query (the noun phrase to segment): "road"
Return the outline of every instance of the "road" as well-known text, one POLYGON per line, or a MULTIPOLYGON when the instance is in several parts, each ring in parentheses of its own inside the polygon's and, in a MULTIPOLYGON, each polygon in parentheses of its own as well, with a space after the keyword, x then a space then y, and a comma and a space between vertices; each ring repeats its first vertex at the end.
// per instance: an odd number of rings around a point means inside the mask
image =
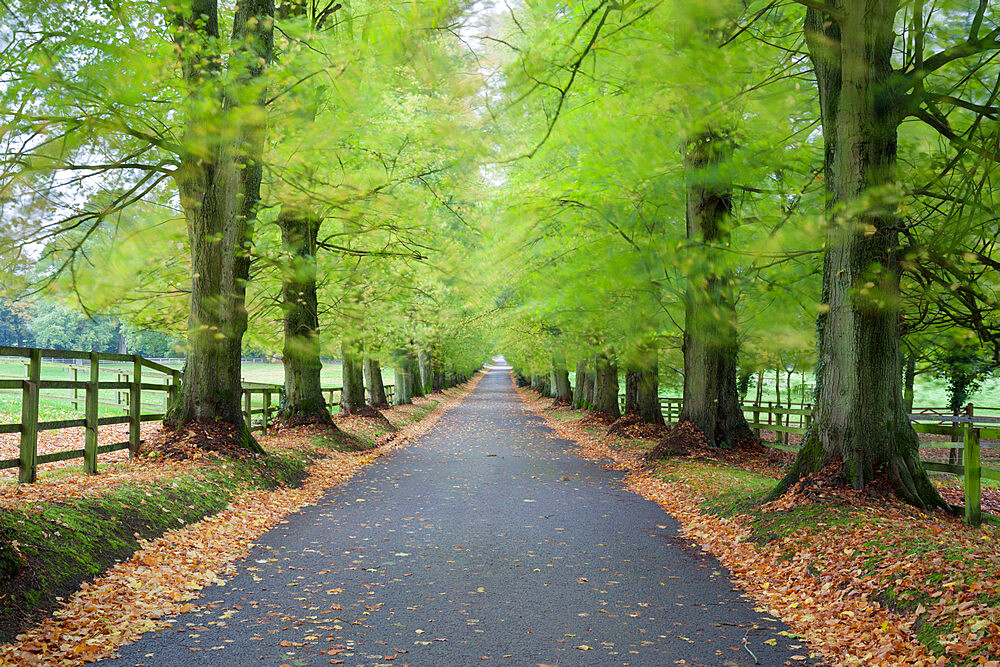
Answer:
POLYGON ((654 504, 622 488, 622 474, 581 459, 517 398, 508 370, 497 368, 419 440, 368 467, 261 538, 230 581, 206 591, 204 609, 179 616, 171 629, 149 634, 121 650, 122 657, 103 665, 347 665, 351 666, 554 665, 785 665, 808 651, 780 632, 788 628, 761 613, 733 586, 724 567, 679 536, 677 523, 654 504))

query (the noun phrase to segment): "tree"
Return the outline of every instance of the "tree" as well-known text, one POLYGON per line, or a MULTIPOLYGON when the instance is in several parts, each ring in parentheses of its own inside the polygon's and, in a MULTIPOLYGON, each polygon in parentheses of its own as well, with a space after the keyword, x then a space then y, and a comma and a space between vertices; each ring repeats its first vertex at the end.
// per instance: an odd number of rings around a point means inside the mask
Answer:
POLYGON ((189 12, 176 17, 176 36, 184 78, 191 90, 186 130, 188 149, 183 152, 177 175, 178 190, 187 222, 193 274, 191 290, 187 356, 179 402, 171 409, 167 422, 179 428, 188 423, 212 424, 222 422, 233 426, 242 445, 263 454, 244 422, 241 406, 241 369, 242 339, 247 327, 246 284, 249 278, 250 252, 263 168, 264 126, 262 110, 267 98, 263 73, 273 54, 273 0, 240 0, 234 11, 232 36, 233 48, 224 73, 217 47, 220 38, 217 0, 192 0, 189 12), (205 125, 218 128, 217 136, 205 139, 205 125), (230 77, 231 83, 218 87, 204 84, 230 77))
MULTIPOLYGON (((923 509, 945 505, 919 462, 917 438, 906 413, 901 383, 903 376, 900 325, 900 277, 904 255, 900 243, 899 194, 895 187, 900 123, 909 115, 926 120, 947 136, 952 132, 941 125, 937 103, 965 104, 959 99, 931 94, 930 76, 950 63, 1000 48, 997 31, 979 34, 989 3, 983 1, 970 16, 967 37, 929 57, 923 52, 934 23, 921 2, 914 3, 913 56, 901 69, 894 68, 893 53, 900 4, 893 1, 839 0, 820 4, 806 2, 805 35, 816 75, 825 146, 824 177, 827 193, 827 225, 822 294, 823 309, 817 321, 819 340, 815 419, 792 470, 774 492, 779 494, 797 479, 835 461, 848 482, 859 490, 884 475, 901 498, 923 509)), ((961 152, 976 148, 951 136, 961 152)))

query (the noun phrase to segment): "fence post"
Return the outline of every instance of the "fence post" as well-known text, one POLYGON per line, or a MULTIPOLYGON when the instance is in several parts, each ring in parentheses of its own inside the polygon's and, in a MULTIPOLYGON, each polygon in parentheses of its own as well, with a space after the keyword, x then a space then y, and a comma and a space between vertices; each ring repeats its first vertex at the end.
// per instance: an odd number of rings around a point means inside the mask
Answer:
POLYGON ((263 416, 262 420, 263 434, 267 433, 269 418, 268 420, 271 400, 271 392, 268 388, 263 391, 263 416))
MULTIPOLYGON (((73 398, 72 403, 74 411, 79 410, 79 393, 78 388, 74 384, 73 391, 73 398)), ((79 381, 78 374, 78 367, 75 365, 70 368, 72 379, 74 383, 79 381)))
POLYGON ((22 404, 21 427, 19 457, 19 483, 34 483, 37 478, 37 462, 38 412, 38 383, 25 380, 22 385, 22 404))
POLYGON ((141 378, 142 360, 140 355, 133 355, 133 373, 129 393, 129 448, 130 458, 137 456, 139 452, 140 442, 141 407, 141 378))
POLYGON ((244 400, 244 417, 246 424, 248 430, 252 430, 252 418, 251 391, 247 388, 243 388, 244 400))
POLYGON ((979 429, 974 427, 969 423, 963 423, 965 486, 965 517, 968 524, 975 526, 980 525, 982 517, 981 502, 981 478, 979 429))
POLYGON ((166 397, 167 404, 165 406, 164 413, 166 414, 172 406, 177 402, 179 386, 181 376, 181 372, 175 370, 171 372, 171 378, 166 397))
POLYGON ((90 380, 87 384, 85 400, 85 433, 84 456, 84 472, 88 474, 96 474, 97 468, 98 420, 99 388, 99 360, 97 352, 91 352, 90 359, 90 380))
POLYGON ((40 371, 41 361, 40 350, 34 349, 30 351, 29 361, 26 367, 26 380, 22 386, 22 408, 19 456, 19 483, 34 483, 37 478, 37 451, 38 429, 39 395, 38 383, 40 379, 40 371))
POLYGON ((753 422, 758 425, 754 430, 758 442, 761 438, 761 430, 759 426, 760 422, 759 415, 759 410, 760 406, 755 403, 753 407, 753 422))

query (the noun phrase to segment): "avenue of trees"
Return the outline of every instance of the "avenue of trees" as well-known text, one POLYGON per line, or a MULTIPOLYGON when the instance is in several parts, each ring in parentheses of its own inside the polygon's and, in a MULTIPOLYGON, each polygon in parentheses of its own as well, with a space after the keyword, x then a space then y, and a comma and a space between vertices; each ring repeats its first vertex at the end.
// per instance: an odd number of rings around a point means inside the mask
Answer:
POLYGON ((619 377, 625 377, 626 410, 656 421, 657 380, 664 379, 683 390, 682 418, 694 423, 712 446, 733 447, 753 437, 737 403, 759 371, 815 363, 815 418, 792 470, 773 493, 776 497, 802 476, 835 465, 846 483, 860 490, 877 478, 887 479, 900 497, 920 507, 944 506, 918 460, 918 440, 908 420, 914 369, 931 367, 949 380, 952 398, 961 397, 998 363, 996 223, 991 185, 997 162, 1000 12, 989 0, 926 2, 802 0, 795 2, 650 2, 534 3, 511 16, 503 40, 511 46, 504 100, 510 105, 503 156, 531 155, 530 159, 501 162, 507 191, 493 200, 496 215, 508 222, 494 238, 511 259, 494 277, 504 288, 508 359, 532 384, 558 398, 618 418, 619 377), (571 393, 562 378, 575 369, 577 384, 571 393))
POLYGON ((230 424, 245 447, 260 449, 243 424, 240 408, 240 358, 248 348, 281 352, 286 369, 286 422, 331 422, 319 385, 320 355, 344 359, 343 412, 364 412, 365 367, 375 405, 385 404, 380 363, 397 369, 397 402, 453 384, 480 365, 489 350, 465 323, 475 306, 455 258, 468 242, 464 217, 480 141, 472 103, 479 76, 449 29, 463 9, 450 3, 326 2, 268 0, 92 3, 24 1, 9 4, 0 63, 0 198, 4 296, 16 303, 41 292, 95 318, 114 316, 134 328, 182 336, 186 360, 180 396, 166 420, 181 431, 189 424, 230 424))
POLYGON ((239 359, 248 348, 281 354, 285 368, 285 420, 331 423, 319 386, 320 356, 344 359, 343 412, 365 412, 385 404, 381 367, 395 368, 397 401, 451 384, 500 351, 532 385, 567 403, 618 419, 620 391, 628 414, 660 424, 659 387, 667 383, 683 393, 683 415, 713 447, 734 447, 753 438, 738 403, 765 370, 815 368, 815 419, 792 471, 774 492, 832 464, 855 489, 886 478, 902 499, 924 508, 944 505, 918 461, 918 440, 907 419, 917 371, 948 378, 955 411, 1000 360, 997 235, 992 179, 1000 154, 1000 10, 990 0, 595 0, 498 3, 268 0, 84 3, 17 0, 0 32, 0 244, 5 304, 39 293, 95 317, 182 338, 187 364, 171 425, 223 421, 241 429, 239 359))

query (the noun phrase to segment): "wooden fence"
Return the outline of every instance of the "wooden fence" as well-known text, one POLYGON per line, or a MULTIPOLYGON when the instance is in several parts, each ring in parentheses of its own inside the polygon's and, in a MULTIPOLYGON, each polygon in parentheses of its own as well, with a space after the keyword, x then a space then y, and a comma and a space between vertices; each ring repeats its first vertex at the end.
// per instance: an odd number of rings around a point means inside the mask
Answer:
MULTIPOLYGON (((179 391, 181 371, 136 355, 10 347, 0 346, 0 356, 24 359, 25 378, 0 378, 0 391, 17 391, 21 399, 20 423, 0 424, 0 434, 20 433, 19 458, 0 459, 0 470, 19 468, 18 482, 29 483, 36 481, 38 464, 82 458, 84 472, 97 473, 97 455, 128 449, 131 457, 138 453, 140 444, 140 423, 161 420, 179 391), (40 432, 85 427, 84 448, 38 455, 38 437, 40 432), (69 403, 77 411, 83 402, 84 418, 43 421, 39 419, 40 396, 44 390, 52 398, 69 403), (70 379, 41 379, 42 360, 86 361, 83 366, 70 366, 70 379), (129 439, 123 442, 98 446, 98 428, 102 426, 129 423, 129 439), (101 363, 131 363, 131 371, 113 371, 115 380, 101 379, 101 363), (99 417, 99 406, 119 409, 125 414, 99 417), (144 406, 150 408, 150 396, 159 396, 162 401, 155 401, 155 411, 144 412, 144 406), (89 372, 89 379, 80 379, 81 371, 89 372)), ((283 404, 283 385, 243 382, 243 415, 248 428, 266 431, 283 404)), ((330 407, 339 405, 342 387, 322 387, 330 407)), ((388 384, 384 387, 390 404, 394 398, 394 385, 388 384)))
MULTIPOLYGON (((984 467, 981 455, 982 441, 1000 441, 1000 409, 969 404, 960 415, 954 415, 946 408, 915 408, 910 417, 914 429, 919 434, 950 437, 948 442, 920 442, 921 448, 956 450, 960 463, 946 463, 934 461, 921 461, 926 469, 958 476, 963 482, 965 497, 965 520, 972 525, 978 525, 982 522, 981 479, 987 479, 1000 482, 1000 469, 984 467)), ((783 434, 787 445, 787 434, 804 434, 811 424, 813 416, 813 405, 799 403, 797 407, 785 407, 769 402, 759 404, 743 403, 742 408, 749 424, 759 438, 762 430, 773 431, 779 439, 783 434)), ((680 398, 661 398, 661 409, 667 424, 677 423, 682 403, 680 398)))
MULTIPOLYGON (((283 392, 283 385, 263 383, 243 382, 243 413, 246 424, 252 430, 260 430, 264 432, 273 421, 273 416, 279 412, 282 406, 283 392), (259 420, 253 420, 259 416, 259 420)), ((321 390, 327 398, 327 406, 331 408, 339 406, 342 387, 322 387, 321 390)), ((387 383, 384 387, 388 403, 392 403, 394 399, 394 385, 387 383)))
POLYGON ((138 452, 140 441, 140 423, 146 421, 163 420, 165 408, 174 399, 180 371, 144 359, 137 355, 130 355, 7 347, 0 346, 0 357, 19 357, 27 359, 27 377, 23 379, 0 379, 0 390, 19 390, 21 395, 21 422, 16 424, 0 424, 0 433, 20 433, 19 458, 0 460, 0 469, 19 467, 19 482, 35 482, 38 464, 83 457, 85 472, 96 473, 98 454, 128 449, 133 456, 138 452), (79 393, 84 392, 84 418, 49 421, 39 421, 39 403, 41 391, 72 391, 74 404, 78 405, 79 393), (37 452, 38 436, 41 431, 85 427, 84 449, 56 452, 39 456, 37 452), (89 361, 89 380, 41 380, 42 357, 60 359, 79 359, 89 361), (120 401, 121 392, 128 392, 127 415, 98 417, 98 405, 109 403, 100 399, 102 390, 116 392, 116 401, 120 401), (101 360, 132 363, 131 381, 101 381, 100 376, 101 360), (129 439, 124 442, 98 446, 98 428, 104 425, 129 423, 129 439), (144 393, 162 393, 164 410, 153 413, 142 413, 142 397, 144 393), (143 382, 143 368, 154 372, 161 377, 169 377, 169 382, 143 382))

